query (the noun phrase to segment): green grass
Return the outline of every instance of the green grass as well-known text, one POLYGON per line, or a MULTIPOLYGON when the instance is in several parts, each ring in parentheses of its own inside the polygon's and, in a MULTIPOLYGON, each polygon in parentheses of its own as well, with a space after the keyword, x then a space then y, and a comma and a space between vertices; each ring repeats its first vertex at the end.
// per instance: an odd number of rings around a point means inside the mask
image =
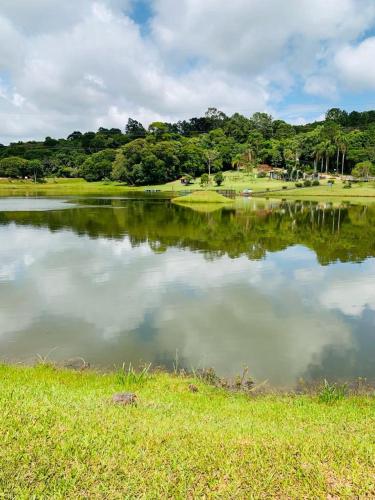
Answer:
MULTIPOLYGON (((364 198, 369 197, 375 197, 375 182, 361 183, 353 183, 350 189, 344 188, 345 184, 339 180, 335 180, 335 183, 330 187, 324 179, 319 186, 292 189, 282 192, 283 197, 306 197, 310 198, 315 197, 323 197, 327 198, 331 197, 344 198, 353 198, 360 197, 364 198)), ((270 193, 271 196, 276 196, 276 193, 270 193)), ((293 188, 293 184, 289 183, 290 188, 293 188)))
POLYGON ((206 203, 222 204, 225 203, 233 203, 233 200, 222 195, 214 191, 195 191, 185 196, 181 196, 173 199, 172 201, 175 203, 180 203, 184 204, 197 203, 199 204, 206 203))
POLYGON ((12 180, 0 179, 0 196, 22 196, 27 195, 54 196, 96 195, 118 195, 123 194, 132 189, 122 184, 108 181, 94 182, 90 183, 82 179, 69 179, 57 178, 55 179, 47 179, 42 183, 35 183, 31 181, 12 180))
MULTIPOLYGON (((294 182, 287 182, 265 178, 258 178, 253 174, 248 174, 241 172, 228 171, 224 173, 224 183, 218 188, 212 181, 206 190, 231 189, 239 193, 246 189, 251 189, 255 195, 280 198, 288 197, 292 199, 299 199, 304 198, 308 199, 331 198, 351 199, 358 198, 375 198, 375 182, 365 183, 353 183, 351 189, 345 189, 343 184, 338 178, 332 187, 328 186, 327 181, 323 180, 319 186, 304 188, 296 188, 294 182)), ((82 179, 47 179, 45 183, 36 184, 31 181, 0 179, 0 196, 18 196, 29 195, 52 196, 73 196, 78 195, 117 196, 124 195, 128 192, 143 192, 148 189, 166 192, 195 191, 201 189, 200 179, 196 179, 190 186, 184 186, 179 180, 160 185, 132 187, 116 182, 106 181, 89 183, 82 179)))
MULTIPOLYGON (((282 181, 274 180, 267 178, 258 178, 253 174, 249 174, 242 172, 227 171, 229 172, 224 172, 224 183, 219 187, 211 180, 210 184, 206 189, 210 190, 225 189, 232 189, 238 192, 242 192, 244 190, 249 188, 256 192, 266 191, 268 189, 272 190, 275 189, 282 189, 282 186, 289 184, 282 181)), ((179 180, 156 186, 148 186, 145 188, 158 189, 161 191, 194 191, 201 188, 200 182, 200 178, 196 178, 193 183, 187 186, 183 185, 179 180)))
POLYGON ((42 365, 35 367, 0 366, 0 497, 12 498, 304 498, 369 498, 375 495, 374 469, 375 465, 374 426, 375 415, 374 398, 369 396, 347 396, 329 403, 322 402, 318 396, 270 395, 251 397, 206 385, 202 381, 174 375, 145 373, 141 378, 117 374, 98 374, 90 371, 72 372, 42 365), (117 406, 110 401, 113 393, 130 390, 137 393, 138 406, 117 406), (195 383, 199 390, 196 394, 189 391, 189 383, 195 383))

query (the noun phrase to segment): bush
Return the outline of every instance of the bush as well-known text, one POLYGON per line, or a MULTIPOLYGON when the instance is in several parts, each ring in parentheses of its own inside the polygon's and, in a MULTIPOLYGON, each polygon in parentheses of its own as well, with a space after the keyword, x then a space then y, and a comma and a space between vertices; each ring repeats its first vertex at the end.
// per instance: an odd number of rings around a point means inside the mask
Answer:
POLYGON ((267 177, 267 173, 263 171, 261 171, 257 173, 257 177, 259 178, 263 178, 267 177))
POLYGON ((214 180, 218 187, 219 186, 224 182, 224 176, 222 172, 220 171, 216 173, 214 177, 214 180))
POLYGON ((306 179, 303 183, 304 187, 311 187, 312 184, 310 180, 306 179))
POLYGON ((201 176, 201 180, 200 182, 202 186, 207 186, 209 182, 209 177, 207 173, 205 173, 201 176))
POLYGON ((349 184, 346 184, 342 187, 345 189, 350 189, 352 187, 351 183, 347 183, 349 184))
POLYGON ((284 186, 286 185, 282 186, 283 191, 284 190, 288 189, 288 186, 284 186))
POLYGON ((370 176, 375 175, 375 165, 370 161, 364 161, 356 164, 352 171, 352 175, 355 177, 360 178, 366 178, 370 176))
POLYGON ((333 185, 335 182, 335 180, 333 179, 329 179, 328 181, 328 185, 329 184, 333 185))
POLYGON ((299 188, 303 187, 303 184, 300 182, 296 182, 295 185, 298 189, 299 188))
POLYGON ((312 181, 311 185, 314 186, 319 186, 320 184, 319 180, 316 179, 312 181))

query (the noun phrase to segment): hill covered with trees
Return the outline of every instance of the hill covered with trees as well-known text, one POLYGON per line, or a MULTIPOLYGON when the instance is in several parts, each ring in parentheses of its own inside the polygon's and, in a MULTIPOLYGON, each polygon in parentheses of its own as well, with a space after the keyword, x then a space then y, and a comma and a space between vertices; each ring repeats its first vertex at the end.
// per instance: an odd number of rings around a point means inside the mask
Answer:
POLYGON ((310 172, 327 172, 362 176, 375 175, 375 111, 350 112, 335 108, 329 110, 324 121, 303 125, 291 125, 282 120, 275 120, 266 113, 255 113, 249 118, 237 113, 229 117, 215 108, 209 108, 205 115, 174 123, 154 122, 146 130, 142 124, 130 118, 124 130, 100 128, 97 132, 74 132, 65 139, 55 139, 48 137, 43 141, 16 142, 6 146, 0 144, 0 177, 18 178, 67 177, 82 177, 89 181, 111 179, 134 185, 159 184, 177 179, 183 175, 197 177, 206 172, 216 172, 235 168, 249 171, 259 164, 267 164, 290 171, 294 169, 310 172))

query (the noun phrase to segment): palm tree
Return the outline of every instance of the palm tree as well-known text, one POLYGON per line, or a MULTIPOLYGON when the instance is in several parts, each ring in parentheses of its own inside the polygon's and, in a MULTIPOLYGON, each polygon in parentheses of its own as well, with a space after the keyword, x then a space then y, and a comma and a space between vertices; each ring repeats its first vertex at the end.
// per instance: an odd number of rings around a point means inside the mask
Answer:
POLYGON ((243 163, 243 154, 241 153, 237 153, 233 158, 231 163, 233 168, 237 168, 237 170, 238 172, 240 168, 242 163, 243 163))
POLYGON ((339 148, 342 155, 341 164, 341 174, 343 177, 344 173, 345 157, 347 151, 348 145, 348 137, 343 134, 342 134, 339 141, 339 148))

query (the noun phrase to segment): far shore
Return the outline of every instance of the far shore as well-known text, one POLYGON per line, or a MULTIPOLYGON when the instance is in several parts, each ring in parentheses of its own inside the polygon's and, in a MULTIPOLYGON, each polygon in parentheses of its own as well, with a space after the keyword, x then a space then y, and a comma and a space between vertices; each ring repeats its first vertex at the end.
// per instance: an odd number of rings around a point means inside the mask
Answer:
POLYGON ((327 180, 321 181, 321 185, 310 187, 296 187, 294 182, 287 182, 265 178, 258 178, 242 173, 231 172, 224 172, 224 183, 219 186, 212 183, 207 186, 201 186, 199 178, 189 185, 183 185, 179 180, 161 185, 151 186, 130 186, 117 182, 108 181, 92 182, 91 183, 79 178, 70 179, 54 178, 46 178, 43 182, 35 183, 31 180, 16 180, 0 179, 0 197, 11 196, 123 196, 129 193, 138 193, 167 195, 171 197, 185 193, 187 194, 194 191, 232 191, 238 196, 249 194, 253 197, 300 199, 315 199, 330 198, 334 199, 371 201, 375 199, 375 182, 369 182, 353 183, 349 189, 338 177, 331 185, 327 180))

